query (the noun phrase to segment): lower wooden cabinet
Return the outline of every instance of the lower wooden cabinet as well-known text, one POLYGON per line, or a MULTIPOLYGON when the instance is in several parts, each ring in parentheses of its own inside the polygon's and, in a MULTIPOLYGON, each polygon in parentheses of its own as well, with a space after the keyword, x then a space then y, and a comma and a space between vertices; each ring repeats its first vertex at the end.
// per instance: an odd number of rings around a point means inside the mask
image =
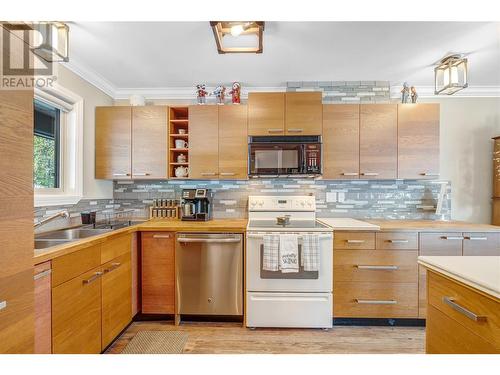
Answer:
POLYGON ((48 354, 52 353, 52 324, 51 319, 52 315, 51 288, 51 262, 49 261, 35 266, 34 273, 34 301, 35 323, 34 350, 34 354, 48 354))
POLYGON ((131 301, 132 293, 131 289, 132 285, 131 276, 131 257, 129 252, 103 265, 102 270, 103 273, 101 282, 102 314, 102 349, 106 348, 113 340, 132 320, 132 308, 131 301))
POLYGON ((98 267, 57 286, 52 289, 52 344, 53 352, 57 354, 95 354, 101 352, 101 278, 102 274, 101 267, 98 267))
POLYGON ((175 234, 168 232, 141 232, 142 254, 142 312, 146 314, 174 314, 175 312, 175 244, 175 234))

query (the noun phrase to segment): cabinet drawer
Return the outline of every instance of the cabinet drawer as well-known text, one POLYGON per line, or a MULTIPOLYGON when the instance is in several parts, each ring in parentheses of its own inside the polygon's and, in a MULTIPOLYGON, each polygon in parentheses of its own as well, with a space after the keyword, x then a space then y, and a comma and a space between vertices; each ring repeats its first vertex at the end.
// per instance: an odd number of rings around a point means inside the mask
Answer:
POLYGON ((434 256, 444 255, 451 256, 462 256, 463 233, 452 233, 420 233, 420 251, 419 255, 434 256))
POLYGON ((429 306, 428 311, 428 317, 426 323, 426 354, 487 354, 500 353, 500 351, 489 342, 463 326, 433 306, 429 306))
POLYGON ((131 249, 131 235, 122 235, 124 236, 115 237, 110 239, 106 241, 101 244, 101 264, 106 263, 124 254, 130 253, 131 249))
POLYGON ((471 232, 469 233, 464 233, 463 252, 463 256, 500 256, 500 233, 489 233, 471 232))
POLYGON ((375 249, 375 233, 371 232, 358 232, 351 231, 347 232, 334 232, 334 249, 375 249))
POLYGON ((418 314, 417 302, 418 288, 417 283, 364 282, 334 282, 334 317, 380 318, 416 318, 418 314))
POLYGON ((94 268, 99 266, 101 263, 101 244, 97 245, 91 246, 57 258, 52 260, 52 287, 56 286, 94 268))
POLYGON ((51 261, 34 266, 34 305, 35 319, 34 354, 50 354, 52 351, 51 346, 52 342, 51 321, 51 261))
POLYGON ((334 252, 334 280, 347 282, 352 281, 362 281, 412 283, 417 283, 417 260, 418 250, 404 252, 383 250, 339 250, 334 252))
POLYGON ((495 347, 500 348, 500 303, 486 297, 479 293, 428 270, 428 304, 433 306, 448 316, 494 345, 495 347), (470 314, 471 313, 477 315, 477 318, 470 314))
POLYGON ((376 234, 376 249, 387 250, 418 250, 418 236, 417 232, 381 232, 376 234))

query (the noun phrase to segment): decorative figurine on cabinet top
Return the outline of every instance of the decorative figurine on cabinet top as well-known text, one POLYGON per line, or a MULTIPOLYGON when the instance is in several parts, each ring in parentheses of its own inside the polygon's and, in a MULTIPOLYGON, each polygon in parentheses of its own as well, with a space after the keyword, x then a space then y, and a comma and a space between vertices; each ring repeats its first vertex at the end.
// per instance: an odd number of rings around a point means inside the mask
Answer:
POLYGON ((418 94, 415 87, 413 86, 412 85, 410 90, 411 92, 411 102, 415 104, 416 102, 417 104, 418 94))
POLYGON ((218 105, 224 105, 225 95, 226 88, 222 85, 220 85, 216 87, 216 89, 210 94, 213 95, 216 97, 216 101, 218 105))
POLYGON ((232 95, 232 104, 240 104, 241 102, 241 84, 238 82, 233 82, 231 91, 229 91, 229 94, 232 95))
POLYGON ((407 82, 403 82, 403 87, 401 91, 401 103, 406 104, 404 103, 408 103, 410 94, 410 90, 409 86, 407 82))
POLYGON ((200 106, 201 105, 206 103, 206 95, 209 93, 206 91, 206 87, 205 84, 198 84, 197 86, 196 84, 197 102, 200 106))

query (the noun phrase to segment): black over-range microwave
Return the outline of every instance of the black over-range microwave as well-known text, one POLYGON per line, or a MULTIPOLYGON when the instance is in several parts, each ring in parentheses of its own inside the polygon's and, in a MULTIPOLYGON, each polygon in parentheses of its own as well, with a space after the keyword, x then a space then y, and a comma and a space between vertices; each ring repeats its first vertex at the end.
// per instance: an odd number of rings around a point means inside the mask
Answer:
POLYGON ((321 136, 249 136, 248 169, 248 175, 251 177, 298 177, 302 176, 313 177, 321 175, 322 171, 321 159, 322 160, 321 136))

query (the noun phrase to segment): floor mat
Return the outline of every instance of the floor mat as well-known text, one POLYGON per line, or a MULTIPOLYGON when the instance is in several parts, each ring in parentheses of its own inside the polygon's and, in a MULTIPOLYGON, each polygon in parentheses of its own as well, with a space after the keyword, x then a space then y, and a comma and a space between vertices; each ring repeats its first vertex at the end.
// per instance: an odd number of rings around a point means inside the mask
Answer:
POLYGON ((139 331, 127 345, 122 352, 122 354, 181 354, 189 336, 185 333, 172 331, 139 331))

